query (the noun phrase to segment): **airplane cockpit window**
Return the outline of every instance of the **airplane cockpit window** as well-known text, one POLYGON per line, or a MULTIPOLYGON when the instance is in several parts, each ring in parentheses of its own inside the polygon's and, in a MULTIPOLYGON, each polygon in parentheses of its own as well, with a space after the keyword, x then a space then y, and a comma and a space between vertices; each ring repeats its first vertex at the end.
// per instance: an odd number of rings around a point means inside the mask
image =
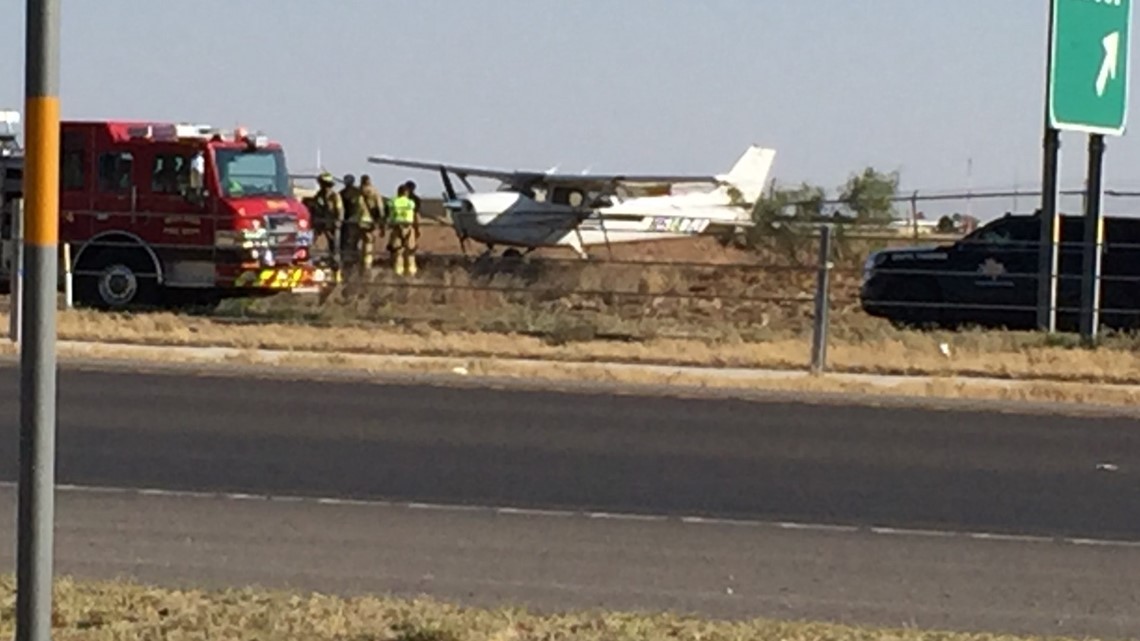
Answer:
POLYGON ((574 207, 582 206, 585 201, 585 196, 581 190, 573 188, 555 188, 553 194, 552 201, 554 204, 567 205, 574 207))
POLYGON ((498 186, 497 191, 504 192, 516 192, 537 202, 545 202, 546 198, 546 190, 542 187, 535 187, 533 183, 525 182, 519 183, 503 183, 498 186))

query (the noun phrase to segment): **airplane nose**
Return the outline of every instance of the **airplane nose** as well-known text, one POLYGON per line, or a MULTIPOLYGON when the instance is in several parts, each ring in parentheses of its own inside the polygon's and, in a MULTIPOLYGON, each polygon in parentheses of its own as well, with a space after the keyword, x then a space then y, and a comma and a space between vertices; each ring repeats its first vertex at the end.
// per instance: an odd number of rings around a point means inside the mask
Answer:
POLYGON ((451 198, 445 200, 443 204, 447 217, 452 225, 459 231, 464 232, 468 230, 475 213, 473 206, 470 201, 464 198, 451 198))

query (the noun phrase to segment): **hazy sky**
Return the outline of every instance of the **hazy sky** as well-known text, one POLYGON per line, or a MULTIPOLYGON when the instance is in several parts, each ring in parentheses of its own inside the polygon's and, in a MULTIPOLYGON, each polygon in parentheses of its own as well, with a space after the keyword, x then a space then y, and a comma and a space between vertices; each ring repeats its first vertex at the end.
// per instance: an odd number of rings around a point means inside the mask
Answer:
MULTIPOLYGON (((784 183, 806 180, 834 187, 863 165, 900 170, 906 189, 965 189, 972 157, 972 187, 1038 187, 1047 0, 398 0, 193 0, 63 0, 62 100, 65 118, 168 119, 260 128, 287 145, 294 171, 312 170, 319 147, 325 167, 336 173, 371 171, 385 190, 405 176, 400 171, 366 166, 366 155, 382 153, 511 167, 702 173, 726 170, 750 142, 777 148, 774 176, 784 183)), ((24 2, 10 0, 0 27, 0 105, 22 106, 24 2)), ((1109 139, 1107 177, 1109 187, 1140 188, 1140 138, 1109 139)), ((1078 188, 1084 177, 1085 141, 1080 135, 1065 135, 1063 183, 1078 188)), ((428 194, 439 191, 437 178, 413 173, 428 194)))

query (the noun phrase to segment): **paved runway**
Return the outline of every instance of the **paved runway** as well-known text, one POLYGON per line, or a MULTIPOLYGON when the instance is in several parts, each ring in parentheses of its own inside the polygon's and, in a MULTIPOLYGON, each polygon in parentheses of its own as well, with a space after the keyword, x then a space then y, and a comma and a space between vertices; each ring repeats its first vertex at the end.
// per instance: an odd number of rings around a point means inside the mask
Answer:
MULTIPOLYGON (((1134 420, 841 406, 403 386, 63 370, 60 380, 59 481, 74 485, 263 494, 728 518, 1140 541, 1140 434, 1134 420)), ((929 538, 734 526, 701 530, 675 522, 593 520, 567 527, 565 517, 519 518, 500 538, 474 515, 456 511, 416 517, 402 507, 384 507, 387 526, 400 530, 390 554, 408 558, 388 575, 333 561, 325 550, 302 563, 298 549, 329 544, 343 560, 371 553, 348 549, 368 538, 366 525, 347 525, 349 534, 316 533, 319 507, 260 507, 232 500, 189 505, 190 498, 66 496, 61 505, 67 555, 82 566, 86 537, 110 546, 118 522, 133 522, 132 541, 119 546, 146 545, 148 576, 160 579, 269 580, 285 578, 349 589, 408 588, 416 567, 432 566, 439 594, 463 596, 462 579, 487 573, 459 563, 450 577, 424 538, 443 527, 451 541, 472 541, 485 565, 499 565, 544 584, 465 588, 477 597, 538 595, 540 604, 596 604, 691 608, 715 613, 826 617, 889 623, 904 613, 936 625, 1047 631, 1048 613, 1070 603, 1069 624, 1112 634, 1124 613, 1140 611, 1122 580, 1140 570, 1136 548, 933 537, 929 538), (182 560, 169 537, 172 530, 200 531, 233 559, 249 552, 276 558, 261 577, 199 551, 200 566, 182 560), (705 594, 715 582, 695 571, 711 555, 749 579, 750 600, 727 605, 705 594), (272 545, 248 533, 294 518, 310 534, 272 545), (612 550, 582 550, 575 531, 588 539, 625 541, 612 550), (593 576, 576 599, 557 586, 575 584, 575 571, 593 576), (95 501, 119 501, 100 511, 95 501), (200 510, 216 514, 205 523, 200 510)), ((0 376, 0 417, 0 481, 16 480, 16 376, 9 367, 0 376)), ((121 569, 129 563, 87 561, 91 571, 121 569)), ((354 519, 341 505, 335 523, 354 519)))

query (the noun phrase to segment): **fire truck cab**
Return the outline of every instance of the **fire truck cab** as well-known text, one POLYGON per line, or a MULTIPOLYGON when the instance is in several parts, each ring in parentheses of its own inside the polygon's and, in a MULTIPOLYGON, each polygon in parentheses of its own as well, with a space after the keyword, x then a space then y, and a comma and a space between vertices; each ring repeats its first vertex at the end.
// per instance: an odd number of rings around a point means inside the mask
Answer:
POLYGON ((310 253, 313 238, 310 213, 294 196, 282 147, 262 136, 240 130, 224 131, 209 126, 150 122, 66 121, 61 124, 60 175, 60 242, 69 246, 76 302, 109 310, 159 303, 175 290, 200 292, 212 299, 289 291, 317 291, 326 279, 326 272, 314 267, 310 253))

